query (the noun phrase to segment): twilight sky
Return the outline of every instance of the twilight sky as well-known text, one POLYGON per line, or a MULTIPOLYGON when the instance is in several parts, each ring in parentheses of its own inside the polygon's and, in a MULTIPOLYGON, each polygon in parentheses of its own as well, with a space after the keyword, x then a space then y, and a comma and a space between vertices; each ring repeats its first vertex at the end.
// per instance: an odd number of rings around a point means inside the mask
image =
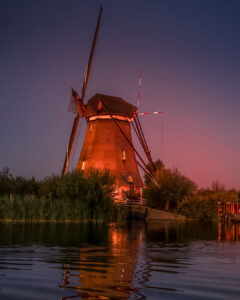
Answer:
MULTIPOLYGON (((0 168, 8 166, 14 175, 33 176, 41 178, 61 171, 74 115, 67 112, 71 86, 80 92, 90 49, 100 3, 104 9, 97 50, 85 100, 97 93, 101 93, 118 96, 136 105, 137 101, 139 69, 143 69, 140 112, 163 111, 165 116, 145 116, 141 118, 143 127, 154 160, 162 158, 167 167, 177 168, 185 175, 191 178, 201 187, 211 186, 213 180, 218 180, 228 188, 240 188, 240 139, 239 135, 240 123, 240 17, 240 1, 202 0, 176 0, 152 1, 133 0, 129 1, 67 0, 36 1, 26 0, 1 0, 0 23, 0 96, 1 101, 0 118, 0 168)), ((82 121, 80 141, 76 153, 80 152, 85 126, 82 121)))

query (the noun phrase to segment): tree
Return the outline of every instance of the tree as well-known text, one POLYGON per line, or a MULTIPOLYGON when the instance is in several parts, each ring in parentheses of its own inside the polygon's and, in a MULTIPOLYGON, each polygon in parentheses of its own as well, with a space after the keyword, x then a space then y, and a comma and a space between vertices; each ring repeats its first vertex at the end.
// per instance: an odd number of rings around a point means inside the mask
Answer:
POLYGON ((163 163, 159 163, 159 160, 155 171, 154 176, 160 187, 160 189, 151 182, 145 178, 145 182, 146 188, 144 192, 144 196, 147 200, 150 207, 158 209, 166 209, 164 210, 173 209, 178 209, 181 203, 185 197, 189 197, 193 195, 196 191, 197 187, 195 183, 180 173, 177 169, 172 169, 174 170, 164 168, 163 163))

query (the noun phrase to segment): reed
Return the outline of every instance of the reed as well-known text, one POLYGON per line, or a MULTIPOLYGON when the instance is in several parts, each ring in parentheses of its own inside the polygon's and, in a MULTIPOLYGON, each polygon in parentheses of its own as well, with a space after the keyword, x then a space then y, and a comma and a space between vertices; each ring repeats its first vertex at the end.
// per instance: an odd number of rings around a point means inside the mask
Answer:
POLYGON ((85 221, 108 222, 113 222, 122 218, 122 212, 113 202, 111 196, 114 179, 107 170, 103 172, 92 170, 87 175, 77 171, 61 176, 53 175, 40 181, 33 179, 26 179, 22 177, 14 177, 10 174, 5 172, 0 174, 0 220, 21 221, 19 220, 30 221, 42 220, 51 221, 85 221))

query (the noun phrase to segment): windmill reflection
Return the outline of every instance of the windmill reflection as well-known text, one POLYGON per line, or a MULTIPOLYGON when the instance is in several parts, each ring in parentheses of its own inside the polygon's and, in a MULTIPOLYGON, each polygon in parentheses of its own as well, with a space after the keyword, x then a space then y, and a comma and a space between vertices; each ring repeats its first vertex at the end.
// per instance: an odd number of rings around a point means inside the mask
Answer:
POLYGON ((132 292, 136 292, 132 283, 134 276, 135 269, 142 240, 143 228, 141 224, 137 226, 132 226, 128 231, 117 228, 108 228, 108 247, 96 247, 82 248, 80 251, 80 264, 76 273, 75 269, 69 264, 64 266, 64 270, 61 287, 76 294, 69 297, 63 297, 62 300, 73 299, 128 299, 132 292))
MULTIPOLYGON (((132 223, 128 229, 110 228, 107 229, 107 240, 103 240, 100 244, 93 244, 86 242, 89 246, 72 247, 64 249, 64 258, 61 260, 64 262, 62 280, 61 286, 69 296, 62 298, 62 300, 73 299, 127 299, 133 296, 138 299, 145 299, 146 297, 141 294, 143 289, 148 289, 149 278, 157 271, 164 274, 180 274, 180 269, 189 267, 176 255, 176 248, 180 251, 184 249, 184 258, 192 241, 231 241, 240 241, 240 224, 209 223, 203 224, 199 222, 182 222, 178 223, 174 222, 150 222, 143 224, 140 222, 132 223)), ((171 284, 162 277, 161 278, 163 289, 167 289, 172 291, 176 291, 171 284)), ((97 233, 93 231, 94 237, 97 233)))

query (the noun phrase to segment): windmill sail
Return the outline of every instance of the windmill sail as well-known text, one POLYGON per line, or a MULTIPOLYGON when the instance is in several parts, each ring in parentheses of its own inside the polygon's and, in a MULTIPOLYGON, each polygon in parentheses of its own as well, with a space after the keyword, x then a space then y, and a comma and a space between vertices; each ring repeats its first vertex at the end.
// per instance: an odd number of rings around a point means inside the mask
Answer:
POLYGON ((83 85, 82 90, 81 100, 83 101, 85 96, 86 91, 88 82, 91 69, 92 64, 97 42, 100 26, 102 14, 103 9, 101 6, 100 9, 98 17, 97 24, 95 32, 91 50, 88 62, 86 69, 83 85))
POLYGON ((77 93, 73 88, 72 91, 72 98, 71 96, 70 104, 68 110, 78 113, 74 120, 71 133, 70 138, 68 145, 67 150, 65 157, 64 164, 62 170, 62 175, 66 174, 68 170, 69 166, 69 159, 71 156, 72 152, 72 148, 75 138, 78 125, 79 121, 79 118, 84 116, 84 111, 85 107, 83 103, 86 91, 90 73, 96 46, 100 25, 103 7, 100 7, 96 28, 89 58, 85 74, 82 90, 81 98, 80 99, 77 93))
POLYGON ((76 133, 79 121, 79 116, 77 115, 74 120, 74 121, 71 133, 70 138, 68 145, 67 150, 63 167, 62 171, 62 175, 66 174, 68 170, 69 166, 69 161, 71 154, 72 148, 76 133))

